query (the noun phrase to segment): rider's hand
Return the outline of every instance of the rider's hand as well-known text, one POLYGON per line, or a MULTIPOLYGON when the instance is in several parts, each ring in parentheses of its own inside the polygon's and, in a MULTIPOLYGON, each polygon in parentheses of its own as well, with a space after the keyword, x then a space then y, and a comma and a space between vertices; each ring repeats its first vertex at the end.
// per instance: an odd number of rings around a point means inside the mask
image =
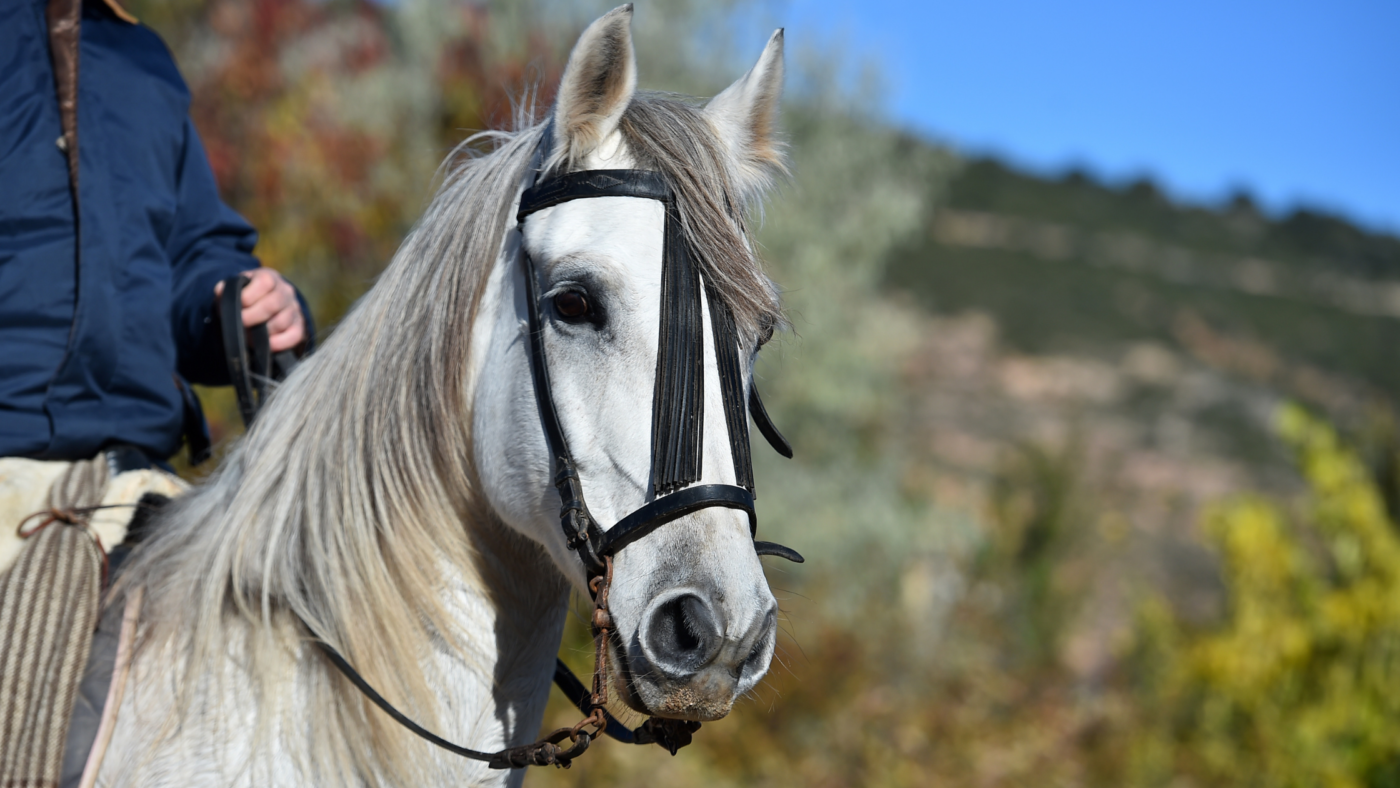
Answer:
MULTIPOLYGON (((293 286, 277 272, 268 268, 258 268, 242 273, 251 280, 244 285, 241 294, 243 324, 248 327, 266 323, 269 334, 271 352, 277 352, 295 348, 306 339, 305 321, 293 286)), ((222 295, 223 281, 215 287, 215 299, 222 295)))

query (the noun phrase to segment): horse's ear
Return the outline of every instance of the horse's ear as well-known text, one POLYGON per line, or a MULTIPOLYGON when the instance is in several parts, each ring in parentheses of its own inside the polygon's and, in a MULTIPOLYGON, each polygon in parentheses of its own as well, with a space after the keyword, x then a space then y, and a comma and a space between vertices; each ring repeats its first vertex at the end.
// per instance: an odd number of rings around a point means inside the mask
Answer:
POLYGON ((571 54, 563 75, 554 111, 554 136, 551 162, 566 165, 575 163, 596 149, 600 143, 615 131, 634 94, 636 86, 636 68, 630 29, 633 7, 630 3, 614 9, 594 22, 582 33, 571 54))
POLYGON ((777 132, 778 113, 784 78, 783 50, 784 30, 779 29, 773 33, 755 67, 708 103, 704 111, 728 150, 740 180, 739 187, 747 198, 768 187, 775 175, 785 170, 782 144, 777 132))

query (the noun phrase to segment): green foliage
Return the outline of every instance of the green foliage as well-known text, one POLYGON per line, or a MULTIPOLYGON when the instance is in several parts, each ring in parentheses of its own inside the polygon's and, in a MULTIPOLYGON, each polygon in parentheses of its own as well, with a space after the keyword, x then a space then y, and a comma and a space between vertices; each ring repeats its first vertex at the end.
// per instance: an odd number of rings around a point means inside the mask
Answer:
POLYGON ((981 576, 1001 584, 1007 598, 1003 601, 1001 622, 1015 645, 1016 667, 1042 666, 1054 662, 1067 615, 1074 609, 1075 595, 1062 581, 1062 569, 1087 514, 1080 502, 1075 446, 1060 450, 1029 443, 1016 449, 995 480, 991 496, 993 531, 982 554, 981 576))
POLYGON ((1177 624, 1160 605, 1149 608, 1144 618, 1151 726, 1136 744, 1139 776, 1144 784, 1166 784, 1173 775, 1192 775, 1206 784, 1351 787, 1394 785, 1400 763, 1400 571, 1400 539, 1367 468, 1331 428, 1297 408, 1287 408, 1280 419, 1281 434, 1296 451, 1310 494, 1293 518, 1275 502, 1254 496, 1222 507, 1208 519, 1210 538, 1220 551, 1230 591, 1230 613, 1223 627, 1196 633, 1177 624))
POLYGON ((1340 217, 1301 208, 1275 221, 1263 215, 1248 195, 1240 193, 1226 206, 1216 207, 1182 204, 1171 200, 1148 179, 1140 179, 1118 186, 1106 185, 1075 169, 1059 177, 1040 177, 1016 170, 996 159, 971 160, 949 190, 947 205, 956 208, 1009 214, 1071 224, 1112 227, 1201 250, 1274 259, 1295 266, 1316 268, 1320 258, 1350 274, 1365 277, 1400 277, 1400 237, 1366 231, 1340 217))

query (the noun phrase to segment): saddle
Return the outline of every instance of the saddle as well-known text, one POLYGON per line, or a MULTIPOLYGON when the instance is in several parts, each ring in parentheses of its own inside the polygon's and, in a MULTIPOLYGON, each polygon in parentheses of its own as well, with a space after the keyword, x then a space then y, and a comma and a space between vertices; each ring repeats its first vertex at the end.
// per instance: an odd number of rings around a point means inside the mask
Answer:
POLYGON ((184 482, 154 466, 137 448, 119 445, 83 462, 49 462, 16 458, 0 459, 0 584, 0 785, 76 785, 85 764, 77 760, 72 781, 63 781, 65 740, 72 710, 94 705, 99 716, 106 688, 91 686, 85 665, 102 661, 101 634, 95 639, 103 584, 122 554, 121 548, 107 553, 143 527, 148 509, 185 489, 184 482))

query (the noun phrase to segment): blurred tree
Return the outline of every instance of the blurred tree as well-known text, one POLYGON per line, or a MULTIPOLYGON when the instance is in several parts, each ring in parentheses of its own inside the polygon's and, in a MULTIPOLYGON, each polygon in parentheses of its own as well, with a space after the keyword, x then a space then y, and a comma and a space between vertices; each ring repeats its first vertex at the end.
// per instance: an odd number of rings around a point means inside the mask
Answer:
MULTIPOLYGON (((192 113, 226 200, 252 222, 261 234, 257 252, 264 263, 287 274, 305 293, 322 332, 328 332, 386 264, 427 203, 441 162, 474 130, 511 126, 517 105, 527 116, 534 105, 546 106, 551 96, 532 93, 532 85, 553 85, 563 61, 557 48, 535 30, 514 23, 514 14, 488 5, 415 0, 389 6, 362 1, 270 0, 180 0, 176 2, 132 2, 132 10, 164 36, 182 66, 193 96, 192 113)), ((202 391, 216 441, 241 429, 228 391, 202 391)))
POLYGON ((1063 568, 1074 540, 1086 530, 1079 526, 1088 520, 1076 475, 1082 463, 1077 445, 1073 442, 1062 448, 1028 443, 1017 448, 994 479, 991 498, 995 530, 983 550, 981 574, 1007 589, 1008 595, 1002 606, 1002 624, 1013 631, 1015 663, 1021 666, 1042 666, 1056 659, 1067 617, 1078 600, 1063 581, 1063 568))
POLYGON ((1292 523, 1280 504, 1255 496, 1222 507, 1209 521, 1210 536, 1221 552, 1230 588, 1231 612, 1223 628, 1198 633, 1178 624, 1159 605, 1148 610, 1144 624, 1147 645, 1150 728, 1135 742, 1140 782, 1165 785, 1185 774, 1212 785, 1330 786, 1341 788, 1396 785, 1400 775, 1400 580, 1400 537, 1387 515, 1379 489, 1356 453, 1340 443, 1335 430, 1297 408, 1286 408, 1280 419, 1281 433, 1296 452, 1310 491, 1292 523))

